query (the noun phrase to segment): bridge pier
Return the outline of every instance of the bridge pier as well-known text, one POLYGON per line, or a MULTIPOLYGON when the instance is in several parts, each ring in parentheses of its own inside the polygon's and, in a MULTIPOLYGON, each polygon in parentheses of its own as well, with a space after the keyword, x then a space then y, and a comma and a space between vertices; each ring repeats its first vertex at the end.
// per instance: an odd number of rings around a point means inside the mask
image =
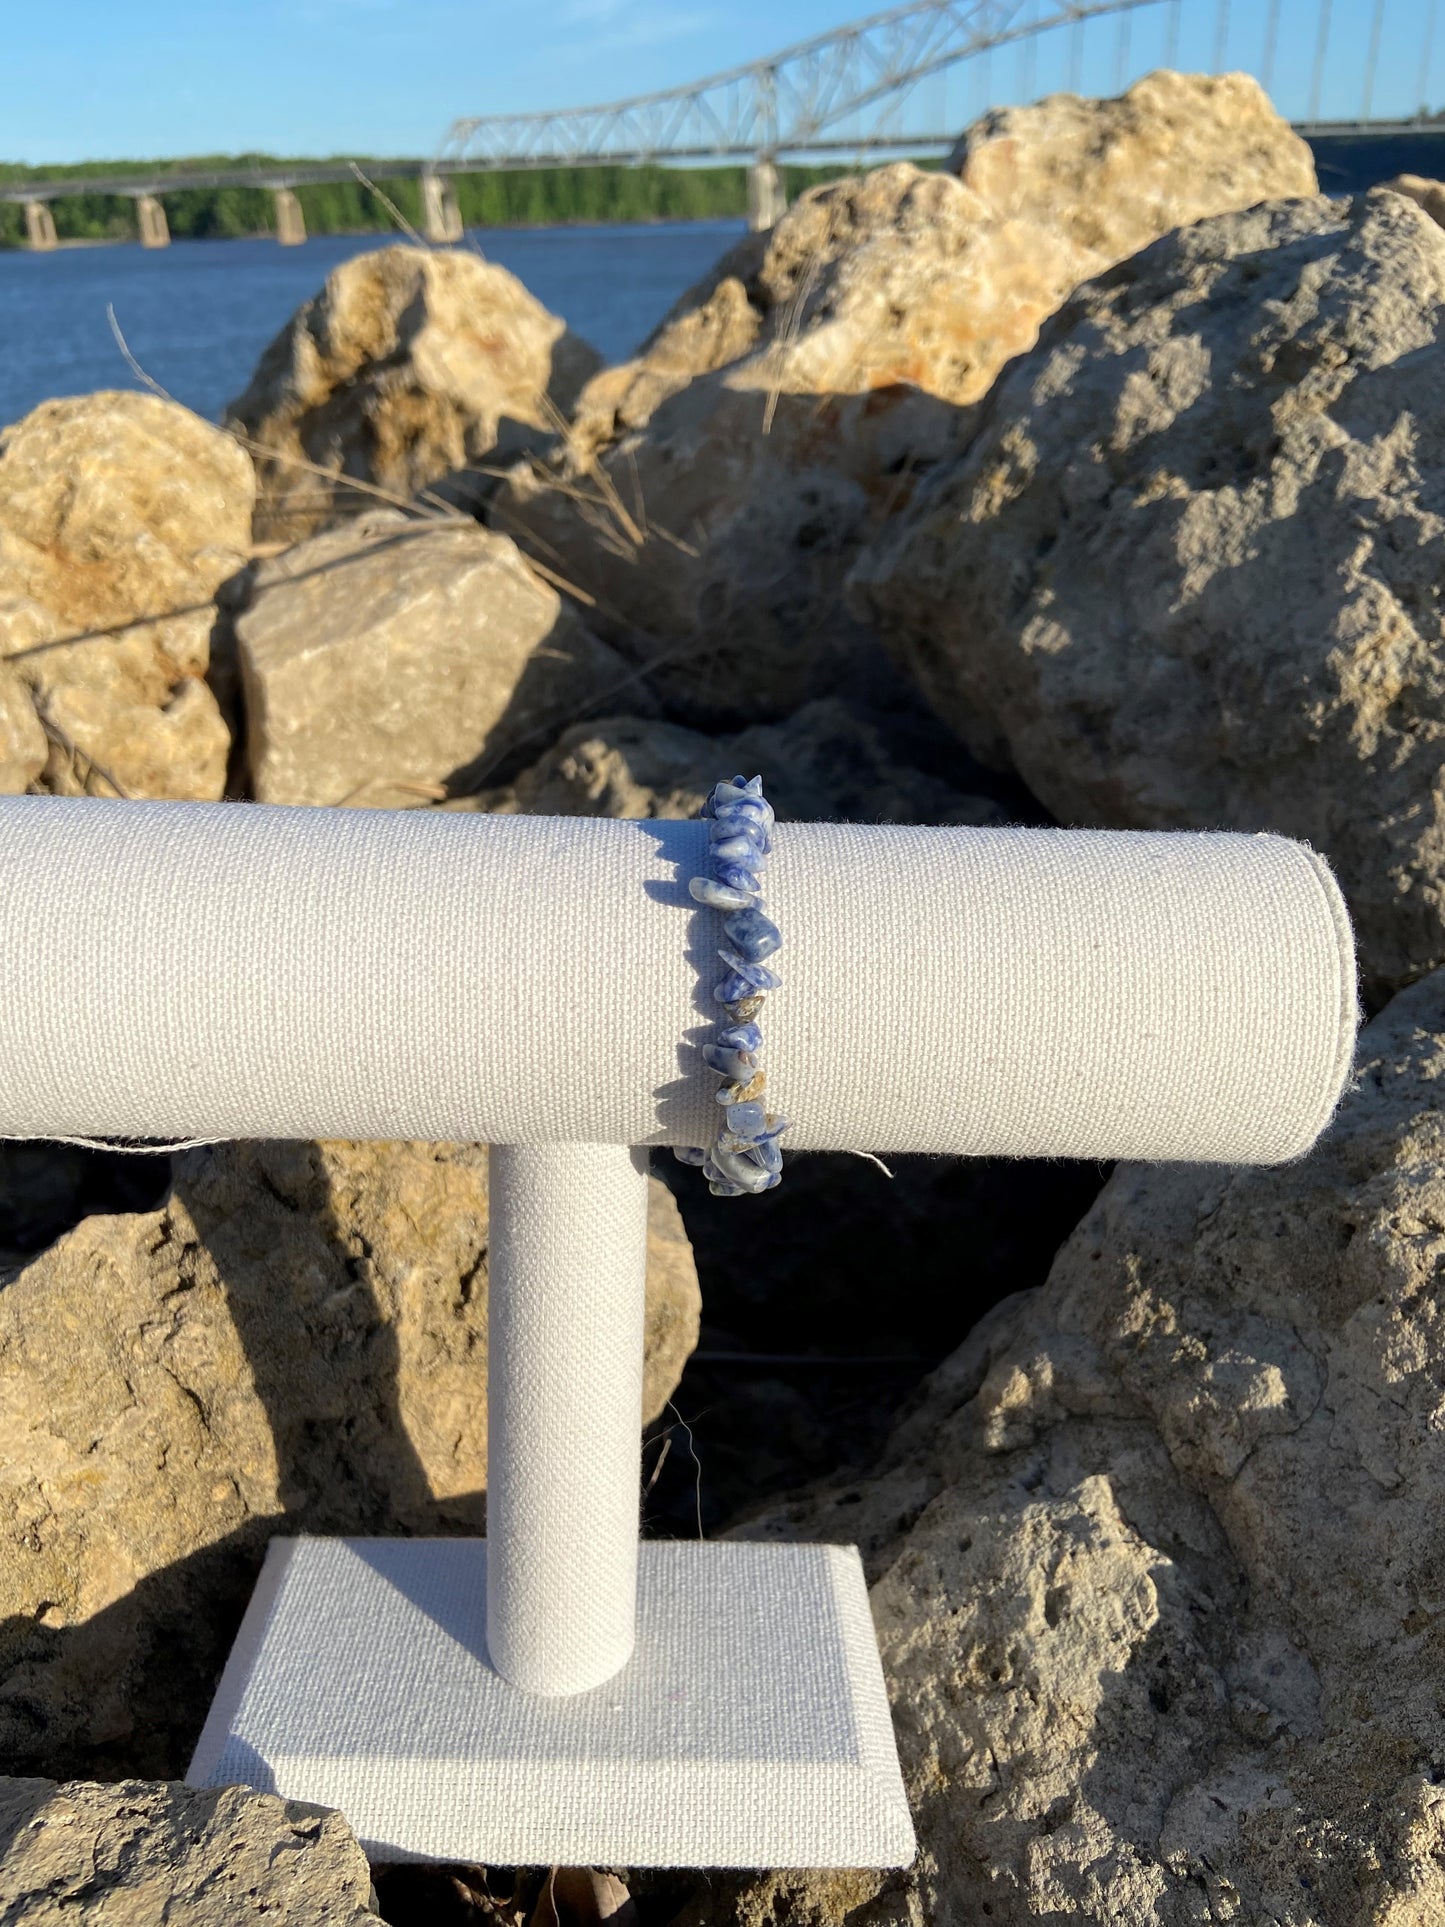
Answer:
POLYGON ((787 203, 782 173, 774 160, 759 156, 748 170, 748 220, 751 231, 758 232, 772 228, 786 211, 787 203))
POLYGON ((40 201, 27 201, 24 207, 28 245, 32 251, 49 251, 57 248, 58 242, 52 210, 49 203, 40 201))
POLYGON ((430 242, 448 244, 462 240, 463 227, 455 185, 451 178, 432 173, 424 173, 420 176, 424 236, 430 242))
POLYGON ((280 246, 293 246, 303 244, 307 238, 303 211, 298 198, 290 187, 277 187, 272 190, 274 207, 276 240, 280 246))
POLYGON ((165 209, 159 197, 149 194, 143 194, 136 197, 136 206, 140 244, 145 248, 154 249, 167 247, 170 243, 170 234, 165 209))

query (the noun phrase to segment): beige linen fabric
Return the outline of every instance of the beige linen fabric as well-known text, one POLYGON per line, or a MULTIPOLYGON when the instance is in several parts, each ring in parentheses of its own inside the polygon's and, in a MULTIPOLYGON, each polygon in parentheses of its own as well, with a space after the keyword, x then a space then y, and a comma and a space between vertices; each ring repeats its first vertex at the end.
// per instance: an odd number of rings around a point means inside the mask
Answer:
POLYGON ((191 1785, 248 1784, 342 1810, 375 1860, 421 1857, 499 1865, 858 1867, 907 1864, 915 1846, 861 1563, 851 1546, 644 1542, 639 1551, 637 1650, 624 1672, 597 1690, 555 1698, 514 1691, 487 1666, 481 1608, 490 1548, 481 1540, 274 1540, 187 1775, 191 1785))
POLYGON ((626 1663, 633 1649, 638 1548, 647 1199, 646 1154, 611 1145, 494 1146, 490 1159, 487 1645, 493 1665, 512 1684, 547 1696, 581 1692, 610 1678, 626 1663))
MULTIPOLYGON (((719 919, 686 896, 706 849, 703 824, 17 797, 1 799, 0 1134, 404 1138, 634 1145, 709 1141, 716 1081, 697 1054, 713 1023, 719 919)), ((1350 927, 1324 862, 1303 846, 1269 835, 788 825, 778 827, 767 900, 784 933, 780 988, 764 1015, 771 1099, 792 1119, 791 1148, 1274 1162, 1303 1153, 1328 1119, 1348 1071, 1356 1015, 1350 927)))

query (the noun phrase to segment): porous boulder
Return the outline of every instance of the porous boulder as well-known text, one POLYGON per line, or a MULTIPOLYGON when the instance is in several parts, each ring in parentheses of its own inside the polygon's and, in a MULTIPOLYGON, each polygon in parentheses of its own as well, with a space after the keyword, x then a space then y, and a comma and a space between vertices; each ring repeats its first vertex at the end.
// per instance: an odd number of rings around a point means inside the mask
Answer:
POLYGON ((1445 228, 1445 182, 1406 173, 1384 184, 1388 189, 1413 201, 1439 225, 1445 228))
POLYGON ((475 253, 397 245, 362 254, 340 265, 266 349, 246 390, 226 409, 226 423, 254 449, 260 477, 257 538, 294 540, 375 502, 356 481, 406 498, 452 471, 493 464, 553 432, 599 364, 597 353, 531 295, 513 275, 475 253))
POLYGON ((257 801, 397 807, 464 789, 540 745, 602 699, 624 689, 639 697, 631 670, 528 565, 513 543, 467 519, 419 521, 397 512, 376 511, 255 565, 234 620, 250 785, 257 801))
POLYGON ((1277 112, 1260 83, 1246 73, 1202 74, 1161 69, 1146 75, 1115 99, 1093 99, 1060 92, 1028 105, 993 108, 969 126, 945 164, 1000 216, 1028 221, 1056 231, 1093 259, 1095 272, 1137 252, 1164 234, 1203 218, 1257 204, 1316 194, 1317 184, 1312 151, 1277 112))
POLYGON ((216 800, 223 792, 230 736, 206 680, 217 587, 243 565, 248 554, 255 480, 250 460, 231 438, 178 405, 142 393, 106 392, 45 403, 0 435, 0 790, 216 800))
MULTIPOLYGON (((23 1771, 171 1774, 183 1772, 268 1536, 299 1531, 378 1533, 481 1531, 486 1473, 488 1215, 485 1147, 466 1145, 258 1142, 191 1151, 177 1160, 172 1194, 158 1210, 87 1219, 8 1277, 0 1294, 0 1709, 0 1756, 23 1771)), ((655 1179, 650 1186, 644 1422, 662 1409, 696 1340, 700 1301, 689 1247, 670 1197, 655 1179)))
POLYGON ((367 1861, 341 1814, 237 1787, 213 1790, 133 1780, 111 1785, 31 1779, 0 1779, 0 1927, 184 1927, 250 1927, 260 1917, 284 1927, 358 1927, 376 1920, 367 1861))
POLYGON ((1445 539, 1445 233, 1405 197, 1380 189, 1353 201, 1295 200, 1202 222, 1168 237, 1082 289, 993 391, 986 423, 967 452, 938 470, 854 570, 853 593, 944 716, 983 761, 1012 765, 1059 821, 1116 827, 1272 829, 1307 839, 1329 855, 1354 914, 1364 975, 1378 994, 1445 961, 1445 648, 1437 586, 1445 539))
POLYGON ((810 191, 768 235, 749 238, 678 306, 634 364, 604 373, 584 395, 566 443, 552 456, 517 464, 487 510, 492 520, 595 600, 598 629, 638 662, 659 659, 651 679, 678 718, 709 729, 786 713, 867 655, 871 638, 841 605, 841 576, 869 530, 908 496, 914 467, 953 448, 959 407, 983 394, 1001 358, 1032 340, 1038 325, 1086 269, 1056 237, 1033 230, 992 238, 980 200, 957 180, 899 163, 810 191))
POLYGON ((1117 99, 1055 94, 1028 106, 992 109, 964 131, 942 174, 899 162, 805 192, 770 231, 746 237, 676 303, 633 360, 598 374, 582 392, 572 430, 572 452, 592 451, 647 423, 658 406, 686 382, 767 350, 789 393, 853 393, 905 382, 960 405, 980 399, 1005 361, 1032 344, 1040 322, 1078 282, 1191 221, 1264 202, 1316 193, 1312 154, 1248 74, 1204 75, 1162 70, 1144 77, 1117 99))
POLYGON ((959 143, 959 176, 897 163, 809 191, 767 234, 747 237, 681 300, 633 361, 599 375, 583 393, 565 444, 546 458, 517 465, 489 510, 498 523, 597 599, 601 631, 638 658, 667 653, 656 684, 682 719, 710 728, 795 708, 825 675, 862 674, 872 640, 839 600, 840 575, 867 535, 908 501, 915 474, 967 441, 978 404, 1006 362, 1034 344, 1040 324, 1079 282, 1183 220, 1315 188, 1310 154, 1249 78, 1155 74, 1117 101, 1066 97, 984 118, 959 143))
POLYGON ((1400 1927, 1445 1916, 1445 1764, 1439 1516, 1445 1484, 1445 1338, 1437 1282, 1445 1258, 1445 972, 1402 992, 1363 1035, 1356 1083, 1315 1152, 1290 1167, 1121 1166, 1058 1257, 1045 1287, 1004 1303, 929 1382, 873 1475, 811 1495, 740 1528, 744 1535, 860 1542, 921 1851, 905 1875, 787 1874, 730 1879, 678 1915, 679 1927, 700 1923, 977 1921, 1008 1927, 1066 1919, 1112 1927, 1182 1927, 1201 1920, 1288 1921, 1295 1927, 1400 1927))

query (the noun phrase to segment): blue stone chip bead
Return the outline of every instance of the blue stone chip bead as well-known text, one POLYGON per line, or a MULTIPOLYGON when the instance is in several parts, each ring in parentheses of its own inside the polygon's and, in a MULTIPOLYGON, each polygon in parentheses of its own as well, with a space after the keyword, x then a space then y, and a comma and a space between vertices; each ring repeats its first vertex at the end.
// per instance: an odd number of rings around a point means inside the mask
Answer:
POLYGON ((750 893, 709 877, 695 877, 689 881, 689 893, 694 900, 709 907, 728 912, 733 912, 752 907, 757 903, 756 891, 750 893))
POLYGON ((705 813, 712 816, 720 806, 750 798, 762 801, 762 780, 760 775, 747 779, 740 775, 730 780, 724 780, 715 785, 704 807, 705 813))
POLYGON ((765 1106, 757 1100, 747 1100, 740 1102, 725 1102, 724 1092, 719 1092, 719 1102, 724 1102, 727 1128, 735 1137, 751 1142, 762 1135, 768 1128, 765 1106))
POLYGON ((673 1153, 676 1160, 686 1166, 703 1167, 707 1161, 709 1152, 701 1147, 681 1146, 673 1146, 673 1153))
POLYGON ((756 1193, 771 1187, 769 1181, 772 1175, 754 1162, 747 1154, 716 1151, 713 1155, 713 1163, 719 1172, 721 1179, 738 1186, 745 1192, 756 1193))
POLYGON ((716 843, 731 835, 744 834, 753 837, 765 853, 771 850, 771 821, 760 807, 748 805, 732 806, 717 812, 710 827, 709 842, 716 843))
POLYGON ((759 963, 780 949, 782 940, 780 931, 774 923, 754 907, 731 913, 724 921, 724 931, 734 948, 750 963, 759 963))
POLYGON ((719 838, 711 846, 711 853, 715 860, 733 863, 740 863, 755 871, 763 870, 767 853, 763 846, 762 840, 749 831, 736 830, 719 838))
POLYGON ((724 1005, 741 1004, 758 993, 757 987, 735 970, 729 970, 715 987, 713 994, 715 1001, 724 1005))
POLYGON ((711 847, 737 836, 747 837, 761 849, 770 844, 769 827, 761 817, 754 813, 733 809, 727 809, 718 813, 708 826, 708 839, 711 847))
POLYGON ((715 1040, 718 1046, 725 1049, 755 1054, 761 1050, 763 1041, 761 1027, 756 1022, 749 1021, 721 1026, 716 1033, 715 1040))
POLYGON ((761 881, 759 871, 746 865, 714 860, 712 864, 712 876, 714 880, 728 888, 743 892, 749 899, 749 907, 760 906, 761 894, 761 881))
POLYGON ((718 844, 728 836, 750 836, 765 857, 773 848, 773 834, 760 817, 754 817, 741 809, 728 809, 728 813, 719 818, 713 827, 713 843, 718 844))
POLYGON ((734 1050, 714 1043, 703 1047, 703 1058, 708 1066, 733 1082, 745 1084, 755 1075, 759 1067, 758 1055, 754 1052, 734 1050))
POLYGON ((782 980, 771 970, 764 965, 751 962, 728 946, 721 946, 717 953, 733 973, 752 985, 755 991, 764 992, 779 988, 782 980))

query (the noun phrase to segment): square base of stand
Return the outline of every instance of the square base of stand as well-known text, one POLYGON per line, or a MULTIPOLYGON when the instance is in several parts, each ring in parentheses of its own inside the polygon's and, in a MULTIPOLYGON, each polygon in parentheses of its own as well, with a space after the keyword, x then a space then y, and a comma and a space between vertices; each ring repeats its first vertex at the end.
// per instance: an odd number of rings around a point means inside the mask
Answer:
POLYGON ((480 1863, 700 1867, 899 1866, 913 1859, 914 1841, 861 1565, 852 1546, 645 1542, 640 1547, 637 1649, 626 1667, 603 1687, 553 1700, 513 1688, 490 1667, 485 1648, 486 1541, 331 1539, 274 1540, 191 1765, 191 1785, 243 1784, 342 1810, 373 1860, 456 1860, 480 1863))

